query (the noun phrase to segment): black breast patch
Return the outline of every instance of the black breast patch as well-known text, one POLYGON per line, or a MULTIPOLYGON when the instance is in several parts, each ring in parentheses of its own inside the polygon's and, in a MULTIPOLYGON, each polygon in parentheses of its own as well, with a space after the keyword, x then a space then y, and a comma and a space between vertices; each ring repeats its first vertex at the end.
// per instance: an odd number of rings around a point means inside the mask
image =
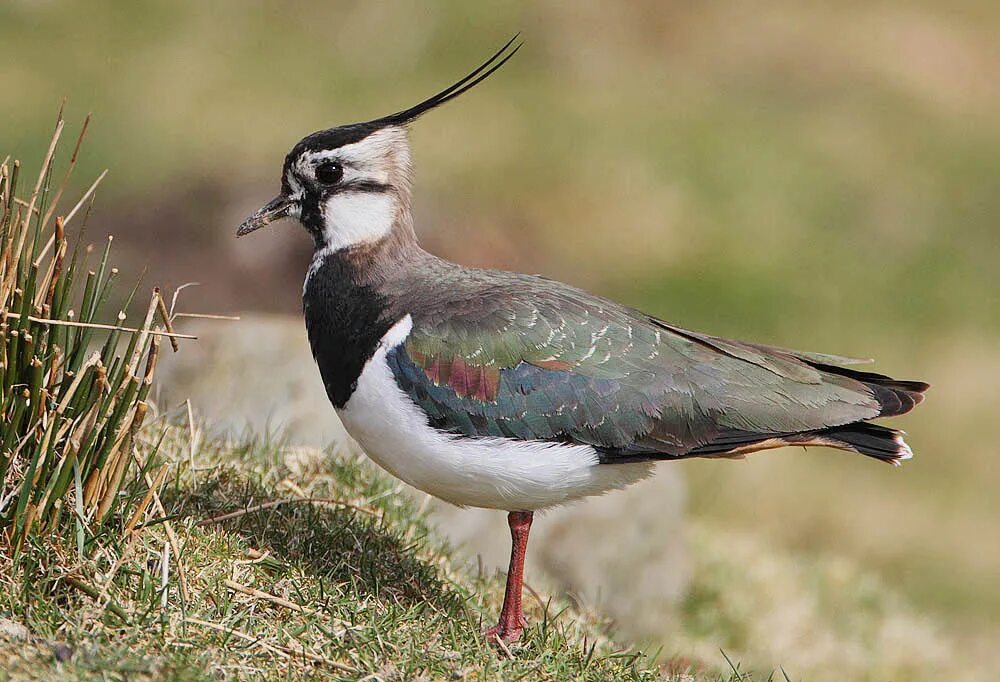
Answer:
POLYGON ((309 278, 303 294, 304 315, 311 349, 320 370, 327 394, 334 406, 340 408, 344 407, 355 389, 362 370, 375 351, 381 339, 394 323, 387 316, 386 298, 369 284, 358 284, 355 267, 345 256, 335 253, 328 256, 309 278))

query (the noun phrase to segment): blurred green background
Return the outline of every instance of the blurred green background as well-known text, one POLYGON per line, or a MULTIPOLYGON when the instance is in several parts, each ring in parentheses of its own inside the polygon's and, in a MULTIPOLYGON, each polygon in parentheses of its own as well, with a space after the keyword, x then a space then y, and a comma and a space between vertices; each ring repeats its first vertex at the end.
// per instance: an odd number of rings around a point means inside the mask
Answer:
POLYGON ((873 570, 962 645, 963 665, 983 666, 1000 639, 1000 449, 992 427, 1000 406, 1000 4, 987 0, 885 0, 825 2, 581 2, 421 3, 70 2, 17 0, 0 4, 0 151, 28 160, 42 158, 59 103, 65 96, 72 135, 88 110, 95 115, 77 174, 78 184, 110 167, 90 224, 116 235, 126 260, 164 286, 200 281, 193 307, 206 311, 265 310, 295 314, 310 241, 291 223, 253 241, 232 239, 237 222, 277 189, 281 159, 305 132, 403 109, 453 81, 520 29, 527 45, 485 85, 420 121, 413 129, 417 225, 428 249, 467 264, 544 273, 634 305, 684 326, 779 345, 879 359, 876 370, 934 384, 926 405, 900 421, 917 457, 898 471, 837 452, 784 450, 755 456, 744 463, 692 462, 681 464, 689 482, 689 515, 805 557, 842 556, 873 570))

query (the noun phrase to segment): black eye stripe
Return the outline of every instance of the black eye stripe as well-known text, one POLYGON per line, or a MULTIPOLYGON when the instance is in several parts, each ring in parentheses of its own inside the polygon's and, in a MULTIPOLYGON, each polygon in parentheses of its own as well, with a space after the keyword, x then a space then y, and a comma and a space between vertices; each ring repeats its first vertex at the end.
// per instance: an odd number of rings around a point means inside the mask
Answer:
POLYGON ((379 182, 372 180, 359 179, 343 183, 338 186, 336 190, 339 193, 357 192, 358 193, 377 193, 392 191, 392 186, 388 184, 379 182))

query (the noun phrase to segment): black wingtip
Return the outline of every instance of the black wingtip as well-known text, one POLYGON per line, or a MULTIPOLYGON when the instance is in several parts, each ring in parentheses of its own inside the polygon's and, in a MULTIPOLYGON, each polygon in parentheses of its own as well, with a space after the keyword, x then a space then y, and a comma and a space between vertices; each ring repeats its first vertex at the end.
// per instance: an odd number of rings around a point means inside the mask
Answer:
POLYGON ((930 384, 922 381, 900 380, 881 374, 814 362, 809 362, 811 366, 829 373, 847 377, 858 381, 866 385, 880 405, 879 417, 897 416, 908 412, 925 400, 924 393, 930 388, 930 384))
POLYGON ((494 73, 516 54, 523 45, 523 41, 515 43, 520 36, 519 32, 514 34, 499 50, 477 68, 455 83, 422 102, 407 109, 382 118, 375 122, 380 126, 389 125, 404 125, 411 122, 425 113, 457 97, 473 88, 494 73))

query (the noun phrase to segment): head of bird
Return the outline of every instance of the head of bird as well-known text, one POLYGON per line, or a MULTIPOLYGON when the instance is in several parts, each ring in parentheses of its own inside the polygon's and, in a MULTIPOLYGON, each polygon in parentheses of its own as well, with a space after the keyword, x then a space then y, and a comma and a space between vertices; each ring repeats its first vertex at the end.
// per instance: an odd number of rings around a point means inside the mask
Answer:
POLYGON ((426 112, 466 92, 500 68, 520 48, 520 44, 513 46, 516 35, 492 57, 457 83, 409 109, 367 122, 341 126, 313 133, 300 140, 286 156, 283 167, 280 193, 241 224, 236 236, 246 235, 279 219, 289 217, 297 219, 313 237, 316 247, 333 251, 377 240, 385 236, 401 221, 409 220, 411 188, 411 172, 407 125, 426 112))

